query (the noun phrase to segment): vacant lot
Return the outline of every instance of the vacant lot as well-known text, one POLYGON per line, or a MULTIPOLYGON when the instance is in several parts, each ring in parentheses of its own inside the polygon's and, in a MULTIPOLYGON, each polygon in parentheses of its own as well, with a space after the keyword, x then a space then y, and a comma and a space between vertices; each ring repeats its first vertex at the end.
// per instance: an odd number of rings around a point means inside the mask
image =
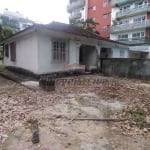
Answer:
MULTIPOLYGON (((102 77, 98 77, 106 80, 103 83, 77 86, 66 86, 66 87, 57 85, 56 91, 51 93, 40 90, 31 90, 0 77, 0 149, 5 150, 60 150, 149 150, 150 144, 149 142, 150 138, 150 98, 150 84, 141 81, 116 78, 102 77), (40 143, 35 145, 32 144, 32 140, 31 122, 34 118, 38 120, 40 143), (107 118, 128 119, 118 123, 88 120, 73 120, 76 118, 107 118)), ((88 78, 94 78, 97 76, 90 76, 88 78)))

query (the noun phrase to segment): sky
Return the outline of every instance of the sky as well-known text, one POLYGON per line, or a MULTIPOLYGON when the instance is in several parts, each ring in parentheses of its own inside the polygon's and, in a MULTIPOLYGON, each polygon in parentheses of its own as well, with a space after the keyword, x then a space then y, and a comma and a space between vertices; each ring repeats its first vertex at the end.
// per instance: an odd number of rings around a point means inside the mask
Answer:
POLYGON ((26 17, 34 21, 37 21, 43 23, 49 23, 53 21, 63 22, 64 23, 68 23, 69 21, 68 16, 69 18, 69 15, 66 10, 67 5, 69 1, 70 0, 0 0, 0 13, 3 13, 3 10, 6 8, 11 11, 18 11, 26 17))

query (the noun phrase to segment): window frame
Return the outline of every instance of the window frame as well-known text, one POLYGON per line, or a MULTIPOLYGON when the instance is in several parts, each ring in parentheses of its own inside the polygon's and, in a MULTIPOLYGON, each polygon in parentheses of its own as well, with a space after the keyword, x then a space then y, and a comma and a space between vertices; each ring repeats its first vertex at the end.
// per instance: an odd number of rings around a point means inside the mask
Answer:
POLYGON ((10 60, 13 62, 17 61, 16 60, 16 42, 11 42, 10 45, 10 60))
POLYGON ((67 41, 62 39, 53 39, 52 42, 52 61, 55 62, 66 62, 67 54, 67 41))
POLYGON ((9 58, 9 44, 5 44, 4 47, 5 57, 9 58), (7 45, 7 49, 6 47, 7 45))

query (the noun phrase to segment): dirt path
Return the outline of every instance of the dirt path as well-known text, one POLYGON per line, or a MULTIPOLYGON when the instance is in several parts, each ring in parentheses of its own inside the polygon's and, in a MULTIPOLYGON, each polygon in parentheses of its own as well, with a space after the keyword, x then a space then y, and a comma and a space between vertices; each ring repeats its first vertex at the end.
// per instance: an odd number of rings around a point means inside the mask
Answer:
POLYGON ((114 127, 111 123, 104 122, 88 121, 77 121, 71 119, 75 118, 93 118, 104 118, 108 117, 113 113, 121 111, 128 103, 114 99, 102 99, 99 95, 85 87, 82 91, 79 87, 79 90, 75 89, 69 92, 62 93, 58 92, 50 93, 44 92, 39 90, 35 92, 29 90, 5 79, 0 77, 0 101, 1 105, 0 109, 2 113, 1 118, 2 123, 0 123, 1 146, 0 149, 5 150, 73 150, 149 150, 150 145, 149 141, 142 136, 132 137, 128 136, 124 136, 119 129, 114 127), (31 140, 32 138, 31 125, 29 121, 31 118, 38 119, 39 128, 40 144, 33 145, 31 140))

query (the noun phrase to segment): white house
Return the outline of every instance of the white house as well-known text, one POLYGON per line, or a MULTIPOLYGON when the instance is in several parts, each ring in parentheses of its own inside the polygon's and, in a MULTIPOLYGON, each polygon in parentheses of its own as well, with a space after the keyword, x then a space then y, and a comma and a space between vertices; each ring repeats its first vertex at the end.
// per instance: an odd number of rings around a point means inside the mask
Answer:
POLYGON ((86 70, 100 66, 99 61, 100 63, 100 58, 112 57, 123 58, 128 58, 128 45, 123 44, 110 40, 101 37, 97 35, 77 27, 71 25, 55 22, 50 23, 52 24, 44 25, 36 24, 24 30, 19 32, 3 41, 4 47, 4 59, 3 61, 5 66, 9 66, 22 68, 31 71, 36 74, 41 74, 53 72, 62 71, 67 68, 64 66, 72 66, 76 67, 79 65, 85 66, 86 70))

